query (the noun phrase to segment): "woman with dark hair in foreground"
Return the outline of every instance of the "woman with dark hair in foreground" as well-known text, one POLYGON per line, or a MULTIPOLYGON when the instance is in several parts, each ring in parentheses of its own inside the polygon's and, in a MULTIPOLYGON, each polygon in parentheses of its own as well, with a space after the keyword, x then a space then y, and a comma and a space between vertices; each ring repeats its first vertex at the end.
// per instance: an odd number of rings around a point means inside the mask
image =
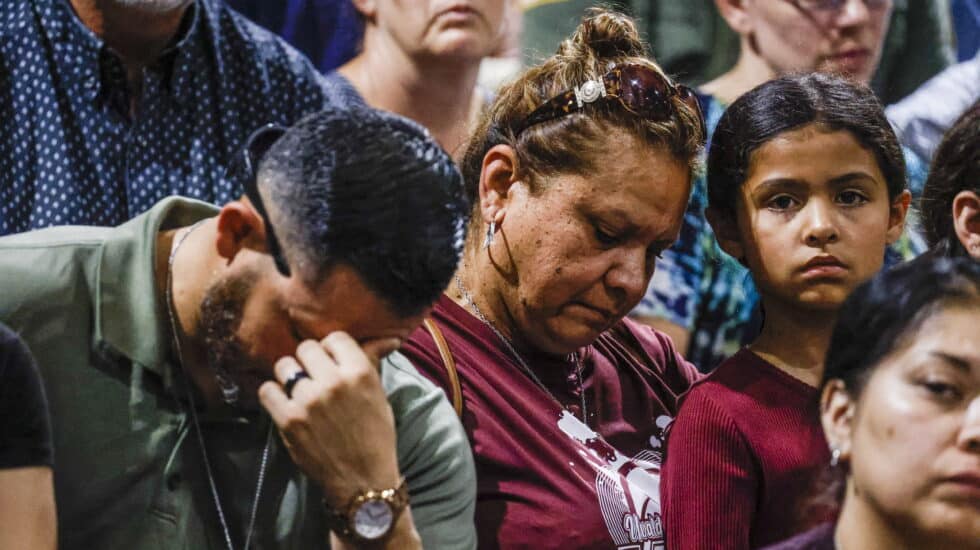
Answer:
POLYGON ((887 271, 857 289, 843 305, 827 356, 821 401, 821 420, 832 456, 830 464, 844 480, 842 509, 838 520, 773 546, 769 550, 853 550, 877 548, 896 550, 980 549, 980 324, 980 263, 967 258, 922 258, 887 271))

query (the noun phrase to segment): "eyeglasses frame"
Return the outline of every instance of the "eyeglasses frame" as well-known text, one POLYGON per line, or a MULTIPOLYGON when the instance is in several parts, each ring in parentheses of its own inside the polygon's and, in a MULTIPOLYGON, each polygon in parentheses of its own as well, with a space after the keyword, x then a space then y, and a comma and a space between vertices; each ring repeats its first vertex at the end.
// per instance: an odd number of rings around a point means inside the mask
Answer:
POLYGON ((258 128, 249 135, 239 155, 238 159, 230 164, 226 172, 226 177, 237 171, 245 194, 262 219, 265 226, 265 232, 268 250, 278 271, 285 277, 291 277, 291 270, 284 256, 280 242, 276 235, 258 188, 257 173, 258 164, 275 142, 285 134, 287 129, 282 126, 270 123, 258 128))

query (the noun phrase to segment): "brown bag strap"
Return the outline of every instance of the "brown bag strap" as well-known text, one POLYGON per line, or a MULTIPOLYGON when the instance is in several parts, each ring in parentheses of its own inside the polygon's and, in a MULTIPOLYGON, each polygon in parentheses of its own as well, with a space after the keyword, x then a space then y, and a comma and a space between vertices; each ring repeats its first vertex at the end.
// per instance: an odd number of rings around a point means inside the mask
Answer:
POLYGON ((427 318, 422 322, 432 337, 437 347, 445 368, 447 372, 451 395, 451 402, 458 417, 462 417, 462 409, 463 405, 461 388, 455 362, 447 343, 441 331, 436 323, 431 318, 427 318))

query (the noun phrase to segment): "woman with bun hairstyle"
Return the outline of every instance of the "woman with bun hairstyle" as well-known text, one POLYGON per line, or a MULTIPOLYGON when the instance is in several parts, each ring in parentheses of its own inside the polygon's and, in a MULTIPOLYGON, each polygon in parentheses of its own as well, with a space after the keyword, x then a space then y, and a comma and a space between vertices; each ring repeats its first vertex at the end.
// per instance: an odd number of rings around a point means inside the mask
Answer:
POLYGON ((924 189, 920 205, 926 237, 936 254, 951 256, 970 256, 980 261, 980 102, 976 102, 947 132, 935 154, 931 172, 924 189))
POLYGON ((687 392, 669 437, 663 483, 668 549, 749 549, 776 542, 806 528, 795 521, 813 478, 830 459, 817 417, 818 390, 827 346, 840 307, 849 292, 881 270, 886 247, 901 236, 910 199, 901 149, 878 101, 867 87, 820 74, 775 79, 736 99, 720 119, 708 155, 708 216, 721 247, 748 268, 758 287, 765 318, 760 336, 687 392))
POLYGON ((699 375, 663 334, 623 318, 643 295, 659 254, 677 238, 691 187, 692 171, 703 142, 703 121, 692 92, 671 82, 647 55, 632 19, 610 11, 593 10, 551 58, 529 69, 500 91, 470 141, 460 164, 474 205, 474 216, 458 275, 432 311, 433 326, 416 332, 402 350, 457 403, 473 448, 478 474, 476 518, 480 548, 660 548, 664 543, 659 497, 659 473, 664 433, 676 411, 677 399, 699 375))
POLYGON ((951 258, 926 256, 884 272, 857 289, 842 306, 827 355, 820 403, 822 425, 832 455, 830 470, 838 481, 825 487, 834 501, 843 498, 839 518, 774 546, 768 550, 980 550, 980 332, 980 263, 964 257, 951 258))

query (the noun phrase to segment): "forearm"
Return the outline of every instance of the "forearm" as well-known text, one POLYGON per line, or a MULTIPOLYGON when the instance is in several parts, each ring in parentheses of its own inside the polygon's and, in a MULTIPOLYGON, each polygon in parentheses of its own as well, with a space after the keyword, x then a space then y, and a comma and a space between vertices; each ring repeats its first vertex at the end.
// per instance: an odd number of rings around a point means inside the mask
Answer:
POLYGON ((56 549, 57 524, 52 484, 52 473, 50 468, 45 466, 0 470, 0 549, 27 549, 52 550, 56 549))

